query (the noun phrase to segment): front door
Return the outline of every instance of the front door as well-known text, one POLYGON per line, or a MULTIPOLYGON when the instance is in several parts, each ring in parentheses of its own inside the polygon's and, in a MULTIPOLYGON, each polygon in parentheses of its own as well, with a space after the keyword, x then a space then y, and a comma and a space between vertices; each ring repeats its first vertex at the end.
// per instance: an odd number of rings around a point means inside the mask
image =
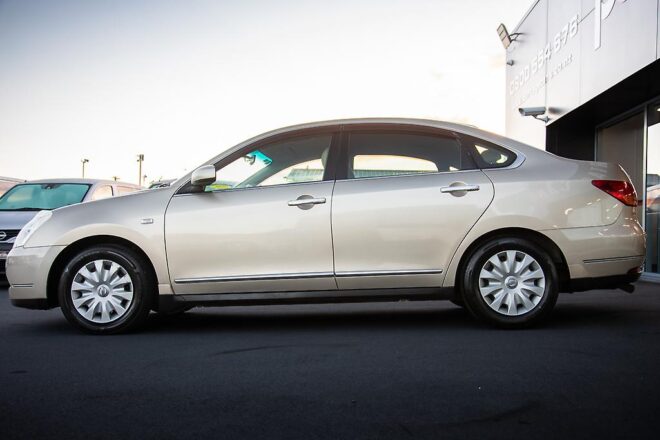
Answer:
POLYGON ((333 214, 332 219, 337 283, 340 289, 435 287, 442 286, 445 272, 456 248, 493 199, 493 185, 484 173, 477 169, 473 160, 454 135, 383 131, 357 131, 349 134, 341 167, 345 167, 344 177, 339 167, 333 199, 333 214))
POLYGON ((337 289, 334 279, 331 225, 331 203, 334 182, 327 171, 326 160, 334 137, 332 132, 286 139, 248 149, 226 165, 219 163, 215 183, 205 188, 204 192, 190 192, 174 195, 166 212, 166 245, 170 277, 176 294, 267 292, 337 289))

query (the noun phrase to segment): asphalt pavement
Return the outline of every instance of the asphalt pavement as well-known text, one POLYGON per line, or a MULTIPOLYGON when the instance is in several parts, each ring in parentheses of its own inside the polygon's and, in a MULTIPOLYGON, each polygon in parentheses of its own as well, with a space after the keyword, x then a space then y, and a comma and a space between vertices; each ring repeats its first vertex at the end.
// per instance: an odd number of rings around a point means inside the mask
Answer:
POLYGON ((11 307, 5 289, 0 289, 0 438, 117 439, 121 438, 310 439, 570 438, 658 438, 660 431, 660 286, 640 283, 634 295, 618 291, 601 291, 561 296, 553 315, 543 327, 521 331, 494 330, 475 322, 466 312, 448 302, 434 302, 195 309, 180 317, 151 317, 143 333, 114 336, 87 336, 70 327, 58 310, 32 311, 11 307))

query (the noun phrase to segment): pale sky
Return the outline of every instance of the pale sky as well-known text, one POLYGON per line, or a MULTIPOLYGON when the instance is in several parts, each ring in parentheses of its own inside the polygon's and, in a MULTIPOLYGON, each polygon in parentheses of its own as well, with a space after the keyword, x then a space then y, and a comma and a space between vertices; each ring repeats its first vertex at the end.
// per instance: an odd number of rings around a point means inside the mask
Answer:
POLYGON ((392 116, 432 118, 472 124, 500 133, 504 131, 505 53, 495 31, 501 21, 512 30, 531 4, 532 0, 448 0, 220 1, 0 0, 0 176, 26 178, 81 177, 81 158, 88 158, 87 177, 101 178, 117 176, 126 181, 138 182, 137 153, 145 154, 144 171, 148 180, 177 177, 239 142, 270 129, 310 121, 351 117, 392 116))

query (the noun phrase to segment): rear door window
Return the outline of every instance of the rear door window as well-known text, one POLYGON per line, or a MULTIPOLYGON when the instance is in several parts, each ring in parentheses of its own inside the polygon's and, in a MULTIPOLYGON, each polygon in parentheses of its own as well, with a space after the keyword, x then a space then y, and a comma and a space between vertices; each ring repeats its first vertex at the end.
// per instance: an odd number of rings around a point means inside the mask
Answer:
POLYGON ((444 136, 422 133, 392 132, 355 132, 350 134, 348 148, 347 177, 350 179, 449 172, 476 168, 472 159, 465 152, 457 139, 450 136, 444 136))

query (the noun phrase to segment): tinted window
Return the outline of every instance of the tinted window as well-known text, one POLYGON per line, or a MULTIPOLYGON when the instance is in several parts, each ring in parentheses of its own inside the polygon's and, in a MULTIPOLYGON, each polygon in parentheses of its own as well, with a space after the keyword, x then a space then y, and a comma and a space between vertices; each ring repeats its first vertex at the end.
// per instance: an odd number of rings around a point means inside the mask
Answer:
POLYGON ((0 210, 49 210, 81 202, 85 196, 88 190, 90 185, 84 184, 50 183, 42 184, 20 184, 12 188, 3 195, 0 199, 0 210))
POLYGON ((348 178, 358 178, 446 172, 470 169, 474 169, 475 165, 468 155, 464 152, 459 142, 455 138, 423 134, 399 133, 350 133, 348 153, 348 167, 347 174, 348 178))
POLYGON ((369 177, 369 173, 376 172, 387 171, 389 175, 431 172, 439 172, 436 164, 428 160, 411 157, 392 155, 370 155, 357 155, 353 157, 353 170, 357 177, 369 177))
POLYGON ((216 182, 206 188, 207 191, 226 190, 231 189, 321 181, 323 180, 327 158, 332 139, 332 134, 294 138, 278 142, 258 148, 237 159, 218 170, 216 174, 216 182))
POLYGON ((113 195, 112 187, 108 185, 105 185, 98 188, 97 188, 92 196, 92 200, 98 200, 106 198, 112 197, 113 195))

